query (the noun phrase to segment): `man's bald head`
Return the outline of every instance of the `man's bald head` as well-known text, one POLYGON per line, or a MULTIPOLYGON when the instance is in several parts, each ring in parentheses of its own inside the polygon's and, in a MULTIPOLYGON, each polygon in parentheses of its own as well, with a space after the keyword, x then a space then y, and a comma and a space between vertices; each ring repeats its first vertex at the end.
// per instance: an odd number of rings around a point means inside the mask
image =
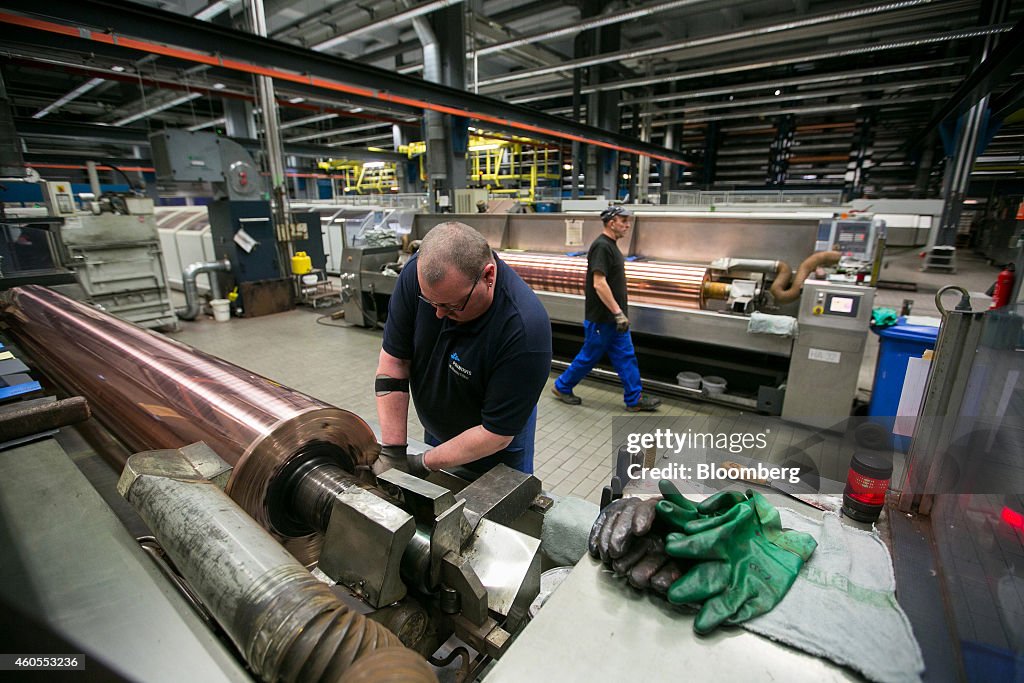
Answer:
POLYGON ((418 252, 418 272, 428 285, 435 285, 443 279, 452 267, 470 280, 478 278, 484 267, 492 261, 491 249, 485 237, 470 226, 456 221, 449 221, 436 226, 425 235, 418 252))

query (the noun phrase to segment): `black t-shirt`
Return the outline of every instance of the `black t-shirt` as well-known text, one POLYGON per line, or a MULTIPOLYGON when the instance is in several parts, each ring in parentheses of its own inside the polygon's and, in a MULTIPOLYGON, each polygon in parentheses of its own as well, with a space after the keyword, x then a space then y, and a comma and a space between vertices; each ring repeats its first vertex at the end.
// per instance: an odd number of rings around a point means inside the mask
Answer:
POLYGON ((548 315, 535 294, 511 268, 495 256, 497 271, 494 299, 489 309, 477 319, 461 324, 437 317, 433 307, 419 299, 420 290, 417 277, 418 258, 411 259, 403 269, 391 298, 383 339, 383 351, 400 359, 411 361, 410 389, 417 414, 425 429, 442 442, 452 439, 468 429, 480 425, 494 434, 513 437, 523 429, 549 376, 552 353, 551 329, 548 315))
POLYGON ((614 240, 602 233, 592 243, 588 252, 588 266, 585 291, 585 320, 597 323, 607 323, 614 322, 614 315, 599 298, 594 287, 594 273, 599 272, 604 274, 615 300, 627 316, 627 296, 624 259, 614 240))

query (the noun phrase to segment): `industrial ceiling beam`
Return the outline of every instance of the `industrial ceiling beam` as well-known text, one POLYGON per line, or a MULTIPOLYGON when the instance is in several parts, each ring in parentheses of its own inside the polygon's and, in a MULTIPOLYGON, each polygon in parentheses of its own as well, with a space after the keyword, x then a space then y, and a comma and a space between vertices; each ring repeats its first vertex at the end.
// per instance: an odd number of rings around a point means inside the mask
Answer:
MULTIPOLYGON (((140 85, 148 85, 162 89, 201 92, 211 97, 255 100, 254 95, 247 89, 236 84, 226 85, 217 77, 229 72, 221 69, 210 69, 202 79, 183 82, 170 78, 170 70, 165 69, 164 77, 148 71, 144 73, 98 67, 84 63, 76 64, 68 62, 66 56, 62 59, 54 59, 51 53, 41 53, 20 48, 10 48, 6 56, 0 56, 0 65, 7 61, 91 77, 140 85)), ((404 125, 404 121, 392 118, 383 114, 402 114, 420 117, 422 109, 389 103, 386 107, 377 99, 347 95, 343 97, 325 97, 330 93, 322 89, 299 83, 290 83, 281 88, 277 102, 280 107, 298 110, 334 112, 344 116, 404 125), (297 100, 295 96, 300 96, 305 102, 297 100), (364 111, 355 111, 361 107, 364 111)), ((64 50, 72 49, 69 40, 55 41, 56 35, 35 33, 34 47, 55 47, 64 50)), ((0 23, 0 42, 7 40, 16 32, 23 41, 25 33, 11 26, 0 23)), ((123 48, 112 52, 123 57, 123 48)))
POLYGON ((960 116, 992 91, 994 87, 1011 76, 1016 68, 1024 62, 1024 19, 1020 19, 1007 35, 1001 37, 998 44, 988 57, 969 75, 945 103, 939 108, 914 139, 907 143, 908 148, 914 147, 926 138, 930 132, 946 119, 960 116))
POLYGON ((690 39, 650 47, 630 48, 569 61, 554 67, 519 71, 482 81, 479 85, 494 85, 550 73, 555 70, 581 68, 616 62, 645 58, 685 50, 691 51, 707 46, 719 46, 719 51, 734 51, 737 41, 748 40, 762 45, 771 35, 776 42, 789 41, 789 35, 794 31, 809 29, 820 31, 820 26, 837 22, 857 19, 861 20, 872 15, 887 15, 892 12, 937 2, 937 0, 897 0, 877 5, 823 14, 805 18, 740 30, 735 32, 690 39))
MULTIPOLYGON (((478 49, 477 54, 481 56, 554 38, 573 36, 584 31, 634 20, 660 13, 709 2, 709 0, 671 0, 669 1, 625 10, 588 19, 555 29, 551 29, 506 40, 478 49)), ((724 3, 719 1, 715 3, 715 9, 721 9, 724 3)))
POLYGON ((1024 79, 1020 79, 1010 88, 992 100, 991 104, 992 112, 992 118, 997 121, 1004 121, 1017 112, 1024 108, 1024 79))
MULTIPOLYGON (((687 89, 683 91, 654 96, 623 100, 619 103, 619 107, 630 107, 635 104, 651 103, 656 104, 682 99, 689 102, 695 99, 733 95, 743 92, 760 91, 770 91, 780 88, 821 84, 831 82, 890 76, 894 74, 915 71, 953 67, 965 62, 967 58, 951 58, 910 64, 880 66, 864 69, 823 73, 807 76, 769 80, 761 80, 747 84, 732 84, 722 87, 699 90, 687 89)), ((886 83, 899 84, 900 80, 886 83)))
MULTIPOLYGON (((606 82, 596 86, 583 87, 581 94, 592 94, 600 90, 633 88, 701 78, 710 78, 831 59, 847 59, 858 56, 878 54, 885 51, 913 48, 929 45, 945 44, 954 41, 972 39, 1009 32, 1013 26, 1001 25, 968 28, 936 34, 913 36, 898 40, 847 48, 831 49, 782 57, 774 57, 757 61, 744 60, 694 69, 687 71, 666 72, 640 78, 606 82)), ((513 102, 521 103, 559 97, 571 96, 572 90, 549 91, 543 94, 512 98, 513 102)))
POLYGON ((267 75, 281 81, 306 84, 338 92, 344 92, 525 130, 537 135, 567 139, 690 166, 683 154, 652 144, 640 142, 627 136, 482 96, 468 94, 457 89, 397 75, 391 72, 167 12, 108 0, 51 0, 44 9, 48 17, 59 16, 62 22, 38 18, 39 4, 28 0, 8 0, 0 14, 0 22, 80 38, 86 44, 94 42, 216 66, 250 74, 267 75), (97 30, 87 29, 95 24, 102 17, 103 27, 97 30))
MULTIPOLYGON (((15 122, 15 128, 19 136, 33 138, 48 138, 71 139, 111 144, 130 145, 149 145, 147 131, 139 128, 116 127, 94 124, 61 123, 17 118, 15 122)), ((297 144, 284 144, 284 155, 312 158, 334 158, 343 157, 360 160, 383 161, 403 161, 407 159, 406 155, 394 152, 377 152, 364 149, 355 149, 297 144)), ((241 138, 229 138, 251 152, 261 152, 262 146, 260 140, 241 138)))
POLYGON ((326 51, 346 41, 379 29, 411 21, 416 18, 456 4, 460 4, 465 0, 432 0, 432 1, 410 7, 388 16, 377 19, 357 28, 345 32, 311 46, 312 51, 326 51))
POLYGON ((811 90, 801 90, 794 92, 784 92, 776 89, 777 95, 763 97, 734 99, 730 101, 703 102, 679 107, 657 109, 639 112, 640 118, 656 118, 673 114, 688 113, 764 105, 778 107, 783 102, 789 102, 837 97, 847 95, 855 95, 873 99, 875 93, 885 93, 889 94, 906 90, 950 85, 961 82, 959 76, 948 76, 914 81, 903 81, 887 83, 868 83, 839 88, 811 90))
POLYGON ((74 100, 106 81, 102 78, 92 78, 46 106, 42 108, 31 117, 37 119, 43 118, 53 111, 74 100))
POLYGON ((83 154, 40 152, 27 152, 22 155, 27 165, 42 164, 54 164, 77 165, 83 164, 86 160, 90 160, 100 157, 104 164, 112 164, 117 167, 130 166, 152 166, 152 161, 148 156, 139 158, 129 157, 115 157, 108 155, 98 155, 94 152, 83 154))

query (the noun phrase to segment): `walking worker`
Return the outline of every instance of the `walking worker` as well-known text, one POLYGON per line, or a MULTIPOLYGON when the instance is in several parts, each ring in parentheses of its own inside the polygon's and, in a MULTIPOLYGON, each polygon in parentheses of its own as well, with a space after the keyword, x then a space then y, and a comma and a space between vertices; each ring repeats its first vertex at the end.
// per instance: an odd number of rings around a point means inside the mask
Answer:
POLYGON ((656 411, 661 402, 659 398, 643 395, 637 360, 629 329, 627 293, 624 258, 616 243, 630 231, 632 212, 620 206, 610 206, 600 213, 604 229, 589 247, 585 295, 584 345, 569 366, 555 381, 551 391, 559 400, 570 405, 578 405, 583 402, 572 390, 598 363, 607 354, 624 387, 624 399, 627 411, 656 411))

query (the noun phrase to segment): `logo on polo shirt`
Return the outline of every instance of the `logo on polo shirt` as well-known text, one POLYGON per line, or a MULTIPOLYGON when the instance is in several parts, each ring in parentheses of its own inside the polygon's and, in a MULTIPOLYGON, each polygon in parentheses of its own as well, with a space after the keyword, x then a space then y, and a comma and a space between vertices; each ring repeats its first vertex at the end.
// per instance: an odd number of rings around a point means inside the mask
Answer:
POLYGON ((449 368, 455 375, 464 379, 470 379, 472 376, 472 371, 464 367, 461 363, 462 362, 457 352, 450 353, 450 359, 449 368))

